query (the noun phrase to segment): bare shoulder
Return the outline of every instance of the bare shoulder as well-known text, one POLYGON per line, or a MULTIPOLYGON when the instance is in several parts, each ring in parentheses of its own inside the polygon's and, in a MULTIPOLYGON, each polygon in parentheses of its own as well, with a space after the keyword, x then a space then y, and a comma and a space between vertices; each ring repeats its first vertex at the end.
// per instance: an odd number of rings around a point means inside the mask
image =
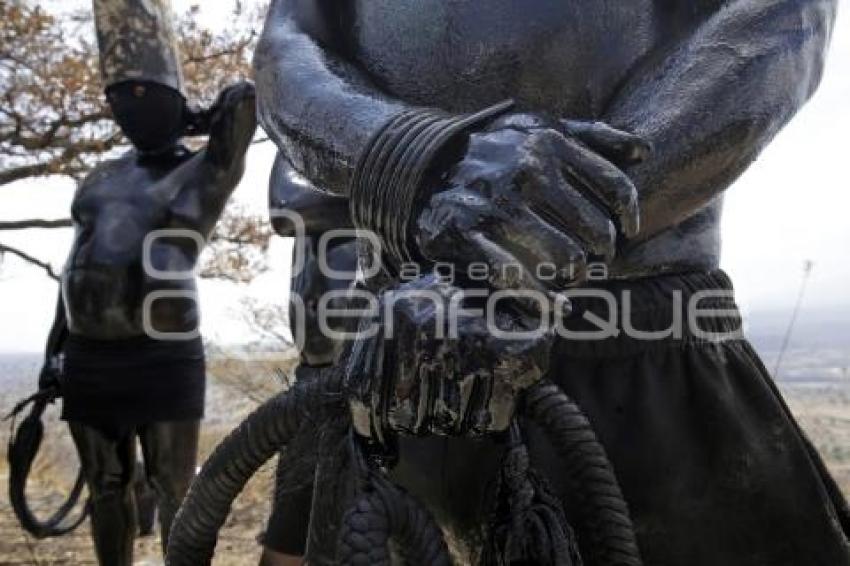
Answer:
POLYGON ((316 42, 330 46, 337 46, 341 36, 352 21, 350 15, 354 5, 353 0, 274 0, 269 9, 267 25, 280 24, 288 20, 294 22, 300 30, 312 37, 316 42))
POLYGON ((126 152, 121 156, 103 161, 94 166, 90 172, 82 180, 78 185, 75 193, 74 200, 98 190, 111 179, 120 178, 133 167, 137 159, 137 153, 131 149, 126 152))

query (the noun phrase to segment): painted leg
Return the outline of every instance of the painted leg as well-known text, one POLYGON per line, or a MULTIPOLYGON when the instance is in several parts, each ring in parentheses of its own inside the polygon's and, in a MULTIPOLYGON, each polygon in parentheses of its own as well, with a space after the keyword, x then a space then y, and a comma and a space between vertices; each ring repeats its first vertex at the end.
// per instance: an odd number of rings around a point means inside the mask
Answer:
POLYGON ((139 432, 146 472, 150 483, 157 495, 163 555, 167 547, 168 537, 174 517, 184 497, 195 474, 200 426, 200 420, 154 423, 142 427, 139 432))
POLYGON ((99 564, 103 566, 131 566, 133 561, 133 547, 137 526, 132 482, 136 456, 134 435, 131 428, 114 435, 103 430, 76 422, 70 422, 69 426, 78 451, 91 496, 91 520, 92 534, 99 564))

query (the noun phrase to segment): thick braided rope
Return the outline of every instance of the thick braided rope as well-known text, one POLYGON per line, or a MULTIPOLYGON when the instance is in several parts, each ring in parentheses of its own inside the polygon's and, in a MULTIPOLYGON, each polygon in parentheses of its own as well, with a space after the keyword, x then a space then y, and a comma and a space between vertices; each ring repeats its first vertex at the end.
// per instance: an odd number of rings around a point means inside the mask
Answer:
POLYGON ((49 389, 44 389, 18 404, 7 418, 14 418, 32 403, 30 414, 16 427, 12 419, 12 433, 9 439, 7 454, 9 465, 9 499, 12 505, 13 511, 23 528, 38 539, 62 536, 75 530, 88 516, 89 503, 87 502, 77 516, 69 520, 68 517, 77 505, 85 486, 85 477, 81 468, 78 473, 71 492, 55 513, 45 520, 40 520, 30 508, 26 493, 27 481, 34 461, 42 442, 44 431, 42 416, 47 406, 56 396, 56 391, 49 389))
POLYGON ((575 402, 571 400, 555 385, 549 382, 540 382, 525 393, 525 414, 539 425, 548 437, 564 463, 564 469, 570 483, 579 499, 580 522, 576 525, 582 554, 593 564, 601 566, 638 566, 642 564, 635 534, 628 508, 611 465, 589 422, 575 402))
POLYGON ((289 390, 274 397, 258 408, 222 441, 204 465, 200 473, 195 479, 176 517, 170 534, 166 562, 169 566, 197 566, 211 563, 214 553, 219 531, 228 517, 232 503, 256 471, 294 437, 302 426, 311 426, 337 412, 345 414, 346 406, 341 395, 342 374, 334 370, 316 379, 298 381, 289 390))
POLYGON ((544 566, 581 566, 581 561, 573 532, 566 519, 560 499, 553 494, 546 480, 531 467, 529 454, 516 428, 512 426, 512 445, 505 455, 502 466, 498 499, 488 530, 488 537, 484 546, 481 563, 490 566, 509 566, 517 563, 544 566))
POLYGON ((431 514, 407 492, 380 477, 374 476, 368 488, 345 514, 338 541, 338 561, 341 566, 388 566, 393 562, 389 544, 390 540, 394 541, 405 563, 413 565, 450 566, 452 561, 442 532, 431 514))

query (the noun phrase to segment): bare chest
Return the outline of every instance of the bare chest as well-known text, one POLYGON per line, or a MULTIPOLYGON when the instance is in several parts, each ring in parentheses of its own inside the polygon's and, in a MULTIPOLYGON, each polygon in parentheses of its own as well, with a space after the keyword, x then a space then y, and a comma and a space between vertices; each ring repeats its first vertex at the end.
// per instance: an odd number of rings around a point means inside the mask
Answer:
POLYGON ((203 219, 205 211, 199 202, 194 204, 178 184, 159 182, 136 170, 129 170, 126 175, 112 174, 101 180, 96 176, 90 177, 78 193, 72 205, 72 213, 76 228, 76 236, 72 253, 77 266, 89 264, 110 265, 126 265, 140 262, 146 239, 152 239, 153 244, 165 243, 165 239, 157 236, 158 232, 165 229, 191 229, 203 219), (177 199, 178 191, 183 198, 177 199))
POLYGON ((413 103, 438 106, 451 110, 470 110, 502 98, 513 97, 524 107, 574 117, 589 117, 597 114, 638 60, 656 44, 652 0, 352 0, 342 22, 350 27, 351 39, 358 61, 380 85, 392 94, 413 103))

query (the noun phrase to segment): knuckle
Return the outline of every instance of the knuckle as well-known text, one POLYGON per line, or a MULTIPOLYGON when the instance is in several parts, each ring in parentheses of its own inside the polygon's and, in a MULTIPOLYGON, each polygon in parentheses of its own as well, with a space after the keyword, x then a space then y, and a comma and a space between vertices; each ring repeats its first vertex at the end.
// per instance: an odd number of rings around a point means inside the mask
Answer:
POLYGON ((521 112, 510 114, 497 120, 493 123, 489 129, 494 130, 499 129, 512 128, 522 130, 530 130, 545 127, 545 121, 541 116, 531 113, 521 112))
POLYGON ((569 145, 569 140, 560 132, 554 129, 549 128, 541 132, 542 136, 547 148, 551 151, 553 155, 557 155, 563 157, 568 157, 571 153, 569 145))
POLYGON ((547 128, 534 131, 527 136, 525 147, 533 152, 540 153, 545 153, 552 154, 559 150, 561 145, 565 141, 563 135, 551 128, 547 128))

